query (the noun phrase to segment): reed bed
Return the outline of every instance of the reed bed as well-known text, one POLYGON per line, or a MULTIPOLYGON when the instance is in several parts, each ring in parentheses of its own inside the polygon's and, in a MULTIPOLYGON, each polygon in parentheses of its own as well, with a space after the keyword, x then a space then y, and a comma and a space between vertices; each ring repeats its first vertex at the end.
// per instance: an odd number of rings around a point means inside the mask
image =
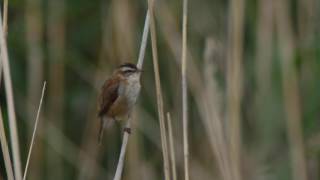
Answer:
POLYGON ((316 81, 320 73, 319 58, 319 3, 315 0, 294 0, 222 1, 215 0, 191 1, 132 1, 128 0, 96 1, 29 0, 25 2, 3 0, 0 27, 1 74, 0 99, 0 137, 3 163, 4 167, 0 171, 0 179, 18 180, 25 179, 112 179, 121 180, 194 179, 209 180, 213 179, 230 180, 285 179, 314 180, 319 179, 318 139, 320 130, 318 124, 319 95, 320 87, 316 81), (101 86, 119 64, 125 62, 136 63, 143 71, 141 78, 142 89, 133 113, 126 126, 132 129, 131 135, 121 130, 124 124, 115 123, 113 127, 106 130, 104 140, 100 147, 96 141, 99 121, 97 117, 97 104, 101 86), (48 92, 38 105, 43 79, 48 79, 48 92), (20 167, 26 167, 23 175, 20 167), (33 118, 38 110, 37 119, 33 118))
POLYGON ((8 105, 8 109, 10 133, 10 141, 12 149, 13 159, 14 176, 16 180, 21 180, 22 176, 21 167, 20 148, 19 143, 17 126, 15 110, 13 94, 12 81, 10 69, 6 39, 6 38, 3 27, 2 26, 2 20, 0 20, 0 42, 1 56, 2 66, 4 77, 4 83, 6 95, 6 100, 8 105))
POLYGON ((163 164, 165 179, 168 180, 170 179, 170 172, 169 161, 168 148, 165 121, 163 98, 161 85, 160 78, 158 55, 157 42, 156 26, 155 21, 154 9, 155 5, 154 0, 148 0, 148 5, 150 16, 150 24, 152 51, 153 66, 155 79, 156 87, 157 105, 158 111, 158 115, 160 127, 161 140, 163 155, 163 164))
POLYGON ((183 2, 183 13, 182 34, 182 49, 181 62, 181 66, 182 96, 182 109, 183 129, 183 136, 184 156, 184 168, 185 180, 189 180, 189 153, 188 132, 188 111, 187 80, 186 74, 187 72, 187 27, 188 7, 188 2, 189 1, 185 0, 183 2))
POLYGON ((46 83, 45 81, 43 87, 40 101, 36 117, 34 128, 32 135, 32 137, 29 148, 28 155, 26 163, 25 170, 24 168, 23 180, 26 180, 30 160, 32 151, 35 141, 36 134, 38 127, 40 113, 43 101, 43 99, 46 87, 46 83))
MULTIPOLYGON (((141 45, 139 53, 139 59, 138 57, 137 67, 142 70, 144 58, 147 42, 149 31, 149 23, 150 19, 149 12, 148 10, 146 15, 143 32, 142 36, 141 45)), ((129 136, 129 133, 125 131, 123 135, 123 137, 120 154, 116 172, 114 179, 115 180, 120 180, 122 175, 126 150, 129 136)), ((130 128, 131 126, 130 124, 131 118, 130 116, 126 125, 126 128, 130 128)))
POLYGON ((1 112, 0 121, 0 134, 1 148, 3 152, 4 163, 5 165, 7 177, 8 180, 14 180, 13 170, 12 167, 12 163, 11 158, 9 152, 9 147, 6 138, 4 126, 2 114, 2 111, 0 107, 0 114, 1 112))

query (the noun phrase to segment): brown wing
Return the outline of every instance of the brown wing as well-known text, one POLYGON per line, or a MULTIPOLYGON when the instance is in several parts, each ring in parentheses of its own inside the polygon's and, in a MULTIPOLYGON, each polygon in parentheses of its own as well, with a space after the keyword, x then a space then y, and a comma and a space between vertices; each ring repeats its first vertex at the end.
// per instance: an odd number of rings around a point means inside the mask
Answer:
POLYGON ((114 78, 112 79, 108 79, 103 86, 102 89, 100 100, 100 106, 98 114, 99 117, 101 117, 106 114, 109 110, 112 104, 114 103, 118 96, 119 80, 120 79, 114 78))

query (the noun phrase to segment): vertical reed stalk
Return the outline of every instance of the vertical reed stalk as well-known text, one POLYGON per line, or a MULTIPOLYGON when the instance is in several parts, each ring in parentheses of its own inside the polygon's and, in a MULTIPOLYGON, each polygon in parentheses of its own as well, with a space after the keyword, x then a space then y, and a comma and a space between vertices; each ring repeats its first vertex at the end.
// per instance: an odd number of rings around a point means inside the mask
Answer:
POLYGON ((7 33, 8 25, 7 27, 8 17, 8 0, 4 0, 3 3, 3 31, 6 38, 7 33))
POLYGON ((153 60, 155 79, 156 87, 157 103, 158 109, 158 113, 160 124, 161 141, 163 150, 164 170, 165 178, 167 180, 171 179, 170 178, 169 159, 168 155, 167 142, 164 115, 163 104, 163 100, 161 88, 160 75, 158 61, 157 41, 156 36, 156 30, 154 14, 154 0, 148 0, 148 4, 150 15, 150 26, 151 36, 152 50, 153 60))
MULTIPOLYGON (((2 115, 2 111, 0 106, 0 137, 2 152, 3 152, 4 162, 6 170, 8 180, 14 180, 14 179, 11 160, 9 150, 5 133, 4 125, 2 115)), ((4 0, 3 9, 3 30, 5 37, 7 33, 7 22, 8 4, 8 0, 4 0)), ((1 84, 2 66, 2 61, 0 61, 0 84, 1 84)))
MULTIPOLYGON (((129 179, 131 180, 141 180, 143 175, 141 172, 142 168, 141 169, 143 160, 141 157, 141 151, 143 146, 141 146, 140 140, 142 140, 141 135, 140 137, 139 133, 132 133, 132 135, 130 137, 130 141, 131 143, 129 147, 128 145, 127 159, 126 164, 127 162, 127 171, 126 176, 131 178, 129 179)), ((135 131, 136 132, 140 130, 137 127, 137 123, 135 123, 137 119, 136 117, 138 117, 145 118, 145 117, 136 113, 135 112, 137 112, 137 108, 135 108, 136 110, 132 114, 132 124, 131 126, 135 131)))
POLYGON ((22 179, 21 166, 21 162, 20 158, 18 132, 17 127, 15 110, 14 103, 13 91, 11 77, 9 61, 7 47, 4 31, 2 26, 3 26, 1 18, 0 19, 0 38, 1 58, 3 66, 4 80, 6 96, 7 103, 8 107, 9 123, 10 132, 10 136, 12 151, 14 172, 15 178, 16 180, 20 180, 22 179))
MULTIPOLYGON (((187 55, 190 60, 188 65, 187 74, 188 86, 190 87, 190 91, 196 98, 197 107, 200 113, 201 118, 200 119, 203 123, 208 137, 210 141, 210 147, 217 160, 218 167, 221 172, 222 179, 227 180, 231 180, 231 173, 229 162, 229 155, 227 152, 227 142, 225 137, 224 128, 222 122, 222 116, 220 111, 222 107, 219 94, 220 94, 217 87, 217 83, 214 78, 214 74, 209 70, 211 72, 205 74, 205 79, 201 79, 202 75, 195 63, 195 58, 193 58, 193 54, 187 49, 187 55)), ((174 59, 178 66, 180 66, 181 60, 180 53, 179 49, 181 49, 181 43, 180 35, 174 20, 174 16, 164 2, 162 7, 160 6, 161 10, 160 11, 161 15, 160 17, 161 23, 160 27, 163 32, 165 40, 168 44, 171 50, 175 57, 174 59)), ((208 72, 206 69, 212 69, 212 65, 204 64, 204 72, 208 72)))
MULTIPOLYGON (((6 37, 7 35, 7 27, 8 11, 8 0, 4 0, 3 3, 3 27, 4 36, 6 37)), ((1 83, 2 67, 2 62, 0 60, 0 85, 1 83)))
POLYGON ((172 179, 175 180, 177 180, 176 163, 175 157, 174 140, 172 130, 172 124, 171 117, 169 112, 167 112, 167 118, 168 130, 169 136, 170 154, 169 152, 171 163, 172 175, 172 179))
POLYGON ((44 94, 46 87, 46 83, 45 81, 43 87, 40 101, 36 117, 34 128, 31 141, 28 153, 27 160, 24 172, 23 179, 24 180, 26 180, 26 177, 28 169, 29 164, 32 151, 34 143, 35 137, 35 135, 37 131, 38 123, 41 109, 43 100, 44 94))
POLYGON ((143 68, 143 64, 144 60, 145 52, 147 44, 148 37, 149 33, 150 19, 149 10, 147 10, 145 21, 143 32, 142 38, 141 41, 141 46, 139 51, 139 55, 137 65, 138 68, 141 69, 143 68))
MULTIPOLYGON (((46 131, 40 130, 38 132, 39 137, 46 141, 51 148, 62 157, 63 157, 65 161, 71 165, 73 165, 78 171, 82 171, 78 158, 78 154, 81 154, 84 160, 105 177, 107 177, 110 179, 111 176, 109 172, 108 172, 100 166, 97 162, 93 160, 93 158, 85 152, 80 147, 70 140, 70 138, 65 135, 63 131, 51 122, 50 123, 50 118, 45 116, 42 116, 43 121, 46 122, 43 129, 46 131), (63 139, 65 143, 63 148, 62 150, 59 146, 59 142, 60 143, 63 139), (55 137, 56 138, 51 138, 51 137, 55 137), (50 136, 47 135, 49 134, 50 136)), ((26 103, 27 103, 25 99, 19 99, 19 102, 26 103)), ((27 121, 28 126, 33 126, 35 125, 31 123, 33 122, 27 121)), ((34 108, 36 108, 34 104, 29 103, 30 106, 34 106, 34 108)))
POLYGON ((183 130, 183 137, 184 157, 184 168, 185 180, 189 180, 189 154, 188 135, 188 108, 187 87, 187 79, 186 75, 187 67, 187 59, 186 55, 187 47, 187 20, 188 4, 188 0, 183 0, 183 13, 182 34, 182 53, 181 66, 182 86, 182 110, 183 130))
MULTIPOLYGON (((124 133, 122 143, 119 159, 116 172, 114 178, 114 180, 119 180, 121 179, 124 163, 125 155, 127 147, 128 139, 130 134, 128 132, 124 131, 124 133)), ((130 127, 131 116, 128 120, 127 124, 126 125, 127 128, 131 128, 130 127)))
POLYGON ((13 173, 11 160, 9 150, 5 133, 4 122, 3 122, 1 106, 0 109, 0 137, 1 147, 3 154, 4 162, 6 170, 8 180, 14 180, 14 178, 13 173))
MULTIPOLYGON (((138 60, 137 64, 137 68, 142 69, 147 42, 148 35, 149 31, 149 22, 150 20, 149 15, 149 11, 147 11, 144 27, 141 43, 138 60)), ((114 178, 114 180, 120 180, 122 175, 125 154, 128 141, 129 133, 128 134, 125 130, 124 133, 123 138, 120 155, 116 171, 114 178)), ((131 116, 128 120, 126 127, 129 128, 130 128, 130 126, 131 116)))
POLYGON ((230 156, 233 179, 236 180, 241 180, 241 140, 241 111, 240 104, 241 106, 242 84, 242 72, 243 40, 243 35, 244 13, 244 0, 232 0, 230 4, 229 21, 229 37, 227 59, 227 115, 229 126, 229 138, 230 156))
MULTIPOLYGON (((8 17, 7 19, 8 15, 8 0, 4 0, 3 3, 3 30, 5 38, 7 34, 7 21, 8 17)), ((2 63, 0 60, 0 84, 1 86, 2 68, 2 63)))

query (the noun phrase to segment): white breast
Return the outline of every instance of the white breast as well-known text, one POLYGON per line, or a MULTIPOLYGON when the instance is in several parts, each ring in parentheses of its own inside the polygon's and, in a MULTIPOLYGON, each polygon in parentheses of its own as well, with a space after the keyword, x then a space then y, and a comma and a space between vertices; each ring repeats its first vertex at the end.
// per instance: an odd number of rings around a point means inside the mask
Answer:
POLYGON ((120 86, 119 91, 119 95, 123 97, 125 97, 127 105, 130 110, 136 102, 137 99, 139 95, 141 86, 140 83, 140 79, 139 75, 132 75, 131 77, 127 79, 127 82, 121 85, 120 86))

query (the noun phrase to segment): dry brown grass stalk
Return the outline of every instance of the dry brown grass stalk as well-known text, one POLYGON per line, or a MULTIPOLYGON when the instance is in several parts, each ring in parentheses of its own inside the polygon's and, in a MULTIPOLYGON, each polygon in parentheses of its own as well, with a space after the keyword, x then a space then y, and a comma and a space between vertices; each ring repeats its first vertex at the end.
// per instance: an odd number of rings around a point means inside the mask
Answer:
MULTIPOLYGON (((141 117, 145 117, 140 119, 139 124, 143 124, 143 126, 137 126, 137 130, 142 133, 144 137, 145 137, 156 147, 161 150, 162 149, 159 136, 153 132, 160 128, 159 127, 158 123, 155 122, 154 116, 149 113, 145 110, 141 107, 137 108, 137 110, 140 115, 141 113, 141 117)), ((197 170, 201 170, 201 173, 207 174, 204 176, 209 177, 206 175, 212 175, 212 169, 208 169, 204 166, 200 164, 203 163, 195 158, 194 159, 190 159, 190 167, 191 167, 197 166, 197 170)), ((180 141, 180 137, 174 136, 172 133, 172 141, 174 145, 170 147, 175 147, 175 152, 180 151, 178 152, 183 151, 183 143, 184 142, 180 141)), ((171 154, 169 154, 170 156, 170 162, 171 160, 171 155, 175 156, 175 162, 172 164, 182 164, 183 162, 183 155, 181 156, 176 155, 178 154, 172 154, 171 148, 169 148, 171 154)), ((196 177, 196 174, 192 173, 191 172, 195 172, 196 170, 191 168, 190 168, 190 178, 192 179, 191 177, 196 177)), ((170 131, 169 128, 169 124, 168 127, 168 132, 170 131)), ((176 121, 170 121, 173 123, 176 121)), ((170 141, 170 136, 169 139, 170 141)))
POLYGON ((32 151, 34 143, 35 137, 37 131, 39 119, 41 109, 44 95, 46 87, 46 83, 45 81, 43 87, 40 101, 36 117, 34 128, 31 141, 28 153, 26 164, 23 177, 23 180, 27 179, 26 178, 27 173, 29 164, 32 151))
MULTIPOLYGON (((7 177, 9 180, 13 180, 14 178, 13 173, 11 160, 10 156, 9 149, 7 142, 5 133, 1 107, 0 108, 0 137, 2 150, 3 152, 4 162, 6 169, 7 177)), ((8 8, 8 0, 4 0, 3 3, 3 30, 5 37, 7 34, 7 26, 8 8)), ((2 66, 2 61, 0 61, 0 82, 1 84, 2 66)))
POLYGON ((172 128, 172 124, 171 117, 169 112, 167 112, 167 118, 168 130, 169 140, 169 144, 170 154, 169 152, 171 163, 172 175, 172 179, 175 180, 177 180, 176 163, 175 151, 174 146, 175 145, 173 135, 172 128))
MULTIPOLYGON (((4 0, 3 3, 3 17, 2 15, 3 19, 3 31, 6 38, 7 32, 7 25, 8 9, 8 0, 4 0)), ((2 69, 2 63, 0 60, 0 83, 1 85, 2 69)))
POLYGON ((228 129, 229 140, 230 156, 233 179, 236 180, 242 180, 241 167, 241 148, 242 150, 241 141, 241 111, 240 104, 241 106, 242 86, 242 72, 243 40, 244 14, 244 0, 232 0, 230 4, 229 21, 229 37, 227 57, 227 107, 228 129))
POLYGON ((156 30, 154 14, 154 0, 148 0, 148 4, 150 16, 150 26, 151 36, 152 50, 153 62, 155 78, 157 100, 158 112, 160 127, 161 140, 163 152, 164 169, 165 179, 168 180, 170 179, 170 172, 169 161, 167 145, 167 141, 165 123, 164 113, 163 106, 163 100, 161 86, 159 69, 158 60, 157 39, 156 34, 156 30))
POLYGON ((6 96, 7 104, 8 108, 9 122, 10 134, 10 138, 12 149, 13 163, 15 178, 17 180, 22 180, 21 165, 20 152, 17 127, 15 109, 14 104, 13 91, 11 77, 9 61, 5 34, 4 35, 2 20, 0 20, 0 38, 1 58, 3 66, 4 80, 6 96))
POLYGON ((6 138, 4 125, 2 115, 2 111, 0 106, 0 136, 1 148, 3 153, 2 153, 4 160, 4 162, 6 170, 8 180, 14 180, 14 178, 13 173, 11 160, 9 150, 8 144, 6 138))
MULTIPOLYGON (((44 115, 45 116, 41 116, 41 117, 45 123, 43 128, 38 130, 38 135, 42 140, 46 141, 48 145, 53 151, 57 153, 67 162, 72 165, 80 172, 82 169, 78 159, 78 154, 81 154, 83 161, 86 161, 92 168, 97 169, 98 173, 99 173, 104 177, 108 177, 108 179, 112 179, 112 175, 105 169, 100 166, 89 154, 79 147, 73 142, 72 142, 70 138, 64 134, 64 132, 53 123, 51 121, 53 120, 49 117, 44 115), (62 149, 58 146, 61 140, 64 140, 64 148, 62 149), (54 138, 49 138, 51 137, 56 137, 54 138)), ((17 96, 18 101, 22 103, 23 104, 28 104, 29 106, 33 106, 35 109, 38 106, 34 104, 20 96, 17 96)), ((34 124, 30 121, 26 121, 27 125, 31 127, 30 128, 34 126, 34 124)), ((22 115, 24 114, 20 114, 18 115, 22 115)))
MULTIPOLYGON (((212 65, 206 64, 204 65, 205 79, 201 78, 204 75, 200 72, 195 63, 195 59, 192 53, 187 49, 187 56, 189 59, 188 63, 187 76, 188 84, 190 91, 195 97, 197 107, 200 113, 201 118, 200 119, 204 125, 206 133, 209 138, 210 143, 210 147, 213 153, 217 159, 217 164, 219 169, 221 173, 222 179, 229 180, 231 179, 229 160, 229 155, 227 152, 228 148, 227 147, 224 130, 222 122, 222 116, 220 112, 221 106, 221 99, 219 91, 217 88, 216 81, 210 69, 212 69, 212 65), (207 73, 206 69, 209 69, 209 72, 207 73), (203 83, 205 80, 206 84, 203 83)), ((175 23, 173 14, 166 5, 164 2, 160 8, 160 27, 163 32, 165 41, 167 43, 175 58, 174 59, 178 66, 181 66, 180 52, 177 50, 181 49, 181 38, 180 40, 181 35, 178 32, 177 27, 175 23)))

